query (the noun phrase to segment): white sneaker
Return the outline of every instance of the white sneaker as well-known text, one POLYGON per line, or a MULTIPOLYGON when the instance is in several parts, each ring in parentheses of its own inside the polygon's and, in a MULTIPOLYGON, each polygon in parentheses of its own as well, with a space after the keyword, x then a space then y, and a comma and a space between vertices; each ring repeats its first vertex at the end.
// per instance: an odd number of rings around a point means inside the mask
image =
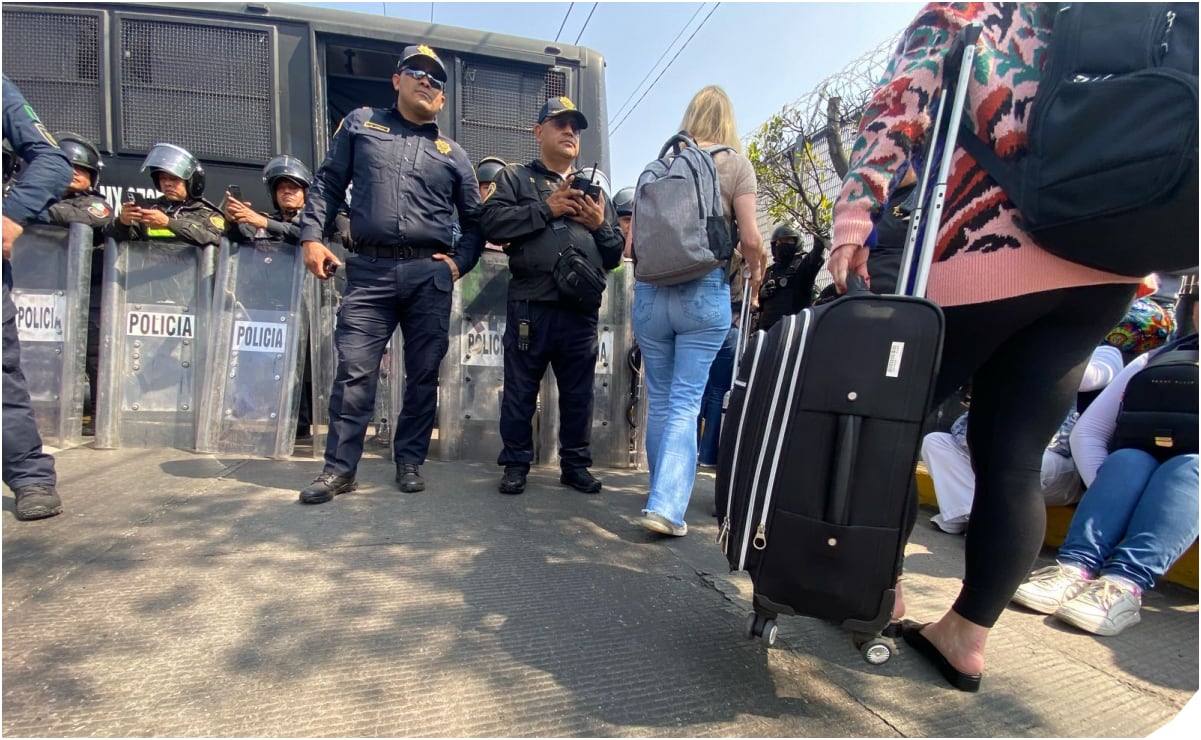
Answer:
POLYGON ((688 533, 687 524, 676 525, 666 518, 654 512, 647 512, 639 521, 642 526, 652 531, 671 536, 682 537, 688 533))
POLYGON ((930 519, 930 522, 941 531, 953 535, 963 534, 967 528, 968 520, 968 516, 963 516, 950 519, 945 519, 941 513, 933 515, 930 519))
POLYGON ((1012 597, 1013 602, 1044 614, 1054 614, 1064 603, 1077 595, 1091 582, 1087 574, 1077 567, 1057 564, 1034 571, 1026 582, 1021 585, 1012 597))
POLYGON ((1115 635, 1140 621, 1141 597, 1135 586, 1123 580, 1103 576, 1090 582, 1073 598, 1064 602, 1054 613, 1055 618, 1094 634, 1104 636, 1115 635))

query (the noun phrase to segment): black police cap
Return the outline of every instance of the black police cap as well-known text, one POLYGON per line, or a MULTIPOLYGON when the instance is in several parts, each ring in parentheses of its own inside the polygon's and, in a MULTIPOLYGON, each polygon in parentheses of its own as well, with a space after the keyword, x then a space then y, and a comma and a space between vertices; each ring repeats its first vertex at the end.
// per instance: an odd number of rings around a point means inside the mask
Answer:
POLYGON ((577 110, 573 102, 566 95, 548 99, 541 108, 536 122, 541 124, 549 118, 567 115, 575 116, 581 130, 588 128, 588 122, 585 116, 577 110))
POLYGON ((445 65, 432 48, 423 44, 406 46, 397 64, 398 71, 411 66, 416 59, 423 58, 431 60, 436 66, 438 79, 443 82, 447 81, 448 77, 445 65))

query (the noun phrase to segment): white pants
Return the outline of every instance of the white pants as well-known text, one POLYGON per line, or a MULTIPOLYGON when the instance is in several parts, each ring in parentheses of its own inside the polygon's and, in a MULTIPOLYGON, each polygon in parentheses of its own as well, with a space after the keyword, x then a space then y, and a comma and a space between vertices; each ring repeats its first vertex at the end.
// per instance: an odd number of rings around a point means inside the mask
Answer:
MULTIPOLYGON (((921 454, 932 479, 941 517, 946 522, 962 521, 967 519, 971 511, 975 481, 969 454, 949 433, 937 432, 926 435, 923 440, 921 454)), ((1050 451, 1044 451, 1040 479, 1044 497, 1048 506, 1063 506, 1079 500, 1084 488, 1072 460, 1050 451)))

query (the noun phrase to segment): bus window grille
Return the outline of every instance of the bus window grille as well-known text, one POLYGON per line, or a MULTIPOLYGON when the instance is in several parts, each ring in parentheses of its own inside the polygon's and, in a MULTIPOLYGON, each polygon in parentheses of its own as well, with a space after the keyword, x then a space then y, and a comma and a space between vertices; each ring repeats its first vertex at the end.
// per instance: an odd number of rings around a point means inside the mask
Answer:
POLYGON ((565 95, 566 76, 563 72, 519 63, 469 61, 464 63, 460 87, 461 113, 456 138, 474 163, 487 156, 497 156, 509 162, 526 163, 540 155, 532 133, 536 114, 547 98, 565 95))
POLYGON ((77 133, 102 146, 103 115, 100 85, 100 20, 98 16, 5 9, 3 13, 3 71, 17 86, 45 124, 52 131, 69 131, 77 133))
POLYGON ((184 23, 125 19, 121 25, 121 120, 122 142, 126 149, 147 150, 157 142, 171 142, 187 149, 199 159, 259 163, 275 155, 271 82, 271 39, 268 31, 184 23))

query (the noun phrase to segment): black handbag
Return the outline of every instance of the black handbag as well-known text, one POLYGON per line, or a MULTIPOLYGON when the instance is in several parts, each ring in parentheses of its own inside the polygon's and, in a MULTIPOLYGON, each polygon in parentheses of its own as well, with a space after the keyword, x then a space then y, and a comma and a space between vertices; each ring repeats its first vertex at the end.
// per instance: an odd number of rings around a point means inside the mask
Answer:
POLYGON ((581 312, 594 312, 599 309, 607 282, 604 271, 589 260, 585 253, 575 245, 570 245, 560 253, 554 266, 553 276, 560 295, 560 301, 581 312))

